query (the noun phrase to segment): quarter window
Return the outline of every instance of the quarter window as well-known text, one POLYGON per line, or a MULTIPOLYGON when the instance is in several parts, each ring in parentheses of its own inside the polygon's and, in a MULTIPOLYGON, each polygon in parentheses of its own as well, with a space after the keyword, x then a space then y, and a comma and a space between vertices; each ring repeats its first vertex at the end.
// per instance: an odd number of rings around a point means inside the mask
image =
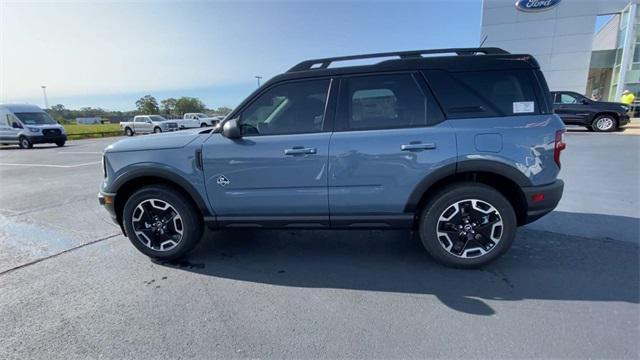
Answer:
POLYGON ((426 126, 426 120, 427 100, 411 74, 387 75, 354 77, 345 80, 346 90, 341 97, 339 113, 347 117, 347 130, 359 130, 426 126))
POLYGON ((322 132, 325 115, 325 108, 330 81, 329 79, 287 83, 275 86, 259 96, 257 100, 247 107, 242 113, 240 124, 242 136, 273 135, 322 132))

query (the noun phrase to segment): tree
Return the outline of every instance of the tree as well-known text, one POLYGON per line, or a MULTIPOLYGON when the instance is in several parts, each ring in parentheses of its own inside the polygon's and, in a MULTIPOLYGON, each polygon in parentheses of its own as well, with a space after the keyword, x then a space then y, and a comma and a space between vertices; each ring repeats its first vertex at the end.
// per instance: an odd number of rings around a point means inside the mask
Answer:
POLYGON ((183 115, 184 113, 197 112, 206 112, 206 107, 202 101, 197 98, 189 97, 182 97, 176 100, 174 110, 175 114, 179 115, 183 115))
POLYGON ((157 101, 153 96, 149 95, 145 95, 145 96, 136 101, 137 111, 142 114, 159 114, 159 107, 157 101))
POLYGON ((219 107, 213 111, 217 114, 224 115, 226 115, 225 116, 231 112, 232 110, 232 109, 228 107, 222 106, 223 107, 219 107))
POLYGON ((161 107, 164 114, 170 115, 175 113, 175 109, 177 100, 174 98, 169 98, 161 101, 161 107))

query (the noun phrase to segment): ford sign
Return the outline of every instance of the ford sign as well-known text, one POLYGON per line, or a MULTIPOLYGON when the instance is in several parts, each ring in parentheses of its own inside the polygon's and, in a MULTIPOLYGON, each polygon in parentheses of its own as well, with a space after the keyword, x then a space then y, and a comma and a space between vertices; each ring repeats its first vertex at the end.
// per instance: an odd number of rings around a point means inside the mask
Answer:
POLYGON ((518 0, 515 2, 515 6, 519 11, 533 12, 546 11, 559 4, 561 0, 518 0))

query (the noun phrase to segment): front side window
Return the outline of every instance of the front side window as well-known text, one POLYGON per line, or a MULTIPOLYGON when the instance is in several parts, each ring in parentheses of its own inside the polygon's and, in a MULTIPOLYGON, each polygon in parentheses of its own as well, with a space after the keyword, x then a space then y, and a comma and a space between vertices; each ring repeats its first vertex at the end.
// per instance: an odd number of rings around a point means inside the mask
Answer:
POLYGON ((21 113, 16 113, 16 116, 26 125, 37 125, 52 124, 56 124, 56 121, 51 118, 47 113, 42 112, 23 112, 21 113))
POLYGON ((575 104, 579 103, 578 98, 570 94, 566 93, 561 93, 560 96, 559 102, 563 104, 575 104))
POLYGON ((354 77, 346 80, 346 94, 341 97, 340 105, 341 109, 340 113, 347 115, 347 129, 352 130, 359 130, 426 126, 426 118, 427 100, 411 74, 395 74, 393 75, 385 75, 354 77))
POLYGON ((247 107, 242 113, 240 121, 240 127, 243 136, 272 135, 307 133, 319 132, 323 130, 326 103, 330 80, 324 79, 289 83, 275 86, 259 96, 257 100, 247 107))

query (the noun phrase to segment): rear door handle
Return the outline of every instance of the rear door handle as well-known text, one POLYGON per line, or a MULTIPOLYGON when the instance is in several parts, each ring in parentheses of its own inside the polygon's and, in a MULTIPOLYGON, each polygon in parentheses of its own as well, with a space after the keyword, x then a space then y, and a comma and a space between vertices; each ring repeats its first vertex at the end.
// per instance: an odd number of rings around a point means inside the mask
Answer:
POLYGON ((293 155, 312 154, 316 154, 318 149, 314 148, 294 147, 295 148, 285 149, 283 154, 288 155, 293 155))
POLYGON ((401 145, 401 149, 402 151, 421 150, 427 150, 436 149, 436 144, 434 143, 410 143, 412 144, 407 144, 401 145))

